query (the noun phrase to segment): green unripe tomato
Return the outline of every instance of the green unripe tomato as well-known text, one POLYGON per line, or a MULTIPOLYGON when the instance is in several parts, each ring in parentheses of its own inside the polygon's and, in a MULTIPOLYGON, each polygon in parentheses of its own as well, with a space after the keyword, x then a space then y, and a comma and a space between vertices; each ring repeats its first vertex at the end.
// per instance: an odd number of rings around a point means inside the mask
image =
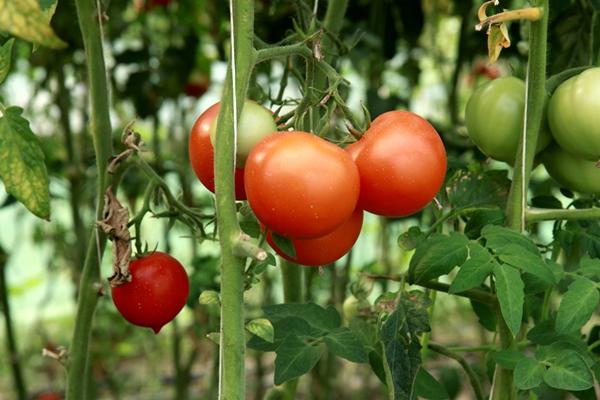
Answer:
POLYGON ((600 160, 600 67, 588 69, 562 83, 551 96, 548 107, 548 120, 552 134, 560 146, 572 154, 591 161, 600 160))
MULTIPOLYGON (((277 127, 271 111, 255 102, 251 100, 246 100, 241 114, 239 119, 237 143, 236 162, 236 168, 242 168, 245 164, 246 158, 255 144, 265 137, 269 135, 277 132, 277 127)), ((210 138, 214 148, 216 139, 216 132, 217 118, 212 123, 210 130, 210 138)))
MULTIPOLYGON (((476 89, 467 103, 465 114, 465 121, 469 136, 476 146, 486 155, 497 160, 513 164, 518 147, 519 139, 522 135, 525 104, 525 85, 523 81, 514 77, 503 77, 488 82, 476 89)), ((551 141, 551 136, 544 123, 540 132, 536 149, 536 154, 544 149, 551 141)))
POLYGON ((589 194, 600 194, 600 168, 596 166, 596 162, 587 160, 579 157, 568 152, 557 145, 554 144, 543 152, 541 156, 544 165, 551 177, 555 179, 558 183, 566 188, 577 192, 589 194))

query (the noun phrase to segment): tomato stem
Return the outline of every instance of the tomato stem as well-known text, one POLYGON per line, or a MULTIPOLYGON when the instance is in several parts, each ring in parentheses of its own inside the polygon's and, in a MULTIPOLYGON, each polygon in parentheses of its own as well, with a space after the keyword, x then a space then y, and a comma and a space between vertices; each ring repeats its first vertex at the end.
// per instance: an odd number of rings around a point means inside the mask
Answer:
POLYGON ((526 210, 526 221, 529 223, 551 220, 575 220, 596 219, 600 218, 600 208, 570 209, 544 209, 531 207, 526 210))
MULTIPOLYGON (((111 129, 105 64, 103 54, 100 17, 102 13, 97 8, 98 3, 87 0, 76 0, 77 16, 84 43, 90 97, 91 115, 90 131, 92 135, 96 160, 97 181, 96 198, 96 220, 102 219, 104 193, 109 183, 109 177, 106 171, 109 157, 112 153, 111 129)), ((106 243, 106 235, 94 226, 89 239, 82 273, 80 278, 75 325, 70 346, 69 362, 67 370, 67 399, 81 399, 88 398, 87 392, 86 378, 89 367, 89 343, 91 336, 93 316, 98 300, 98 291, 96 285, 100 280, 100 264, 106 243)), ((119 180, 115 176, 114 181, 119 180)))
POLYGON ((445 356, 453 359, 457 361, 461 366, 465 372, 473 389, 475 396, 476 400, 481 400, 485 399, 481 385, 478 377, 464 357, 457 353, 451 351, 443 346, 433 343, 429 343, 428 348, 433 351, 445 356))

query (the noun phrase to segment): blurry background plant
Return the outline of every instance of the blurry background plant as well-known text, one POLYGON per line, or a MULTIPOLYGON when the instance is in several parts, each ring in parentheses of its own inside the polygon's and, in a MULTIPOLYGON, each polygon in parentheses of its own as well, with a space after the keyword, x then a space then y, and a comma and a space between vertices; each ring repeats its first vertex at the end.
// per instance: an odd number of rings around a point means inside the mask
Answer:
MULTIPOLYGON (((6 255, 0 258, 0 301, 5 322, 0 330, 2 341, 10 350, 0 352, 0 391, 13 399, 16 375, 20 398, 50 399, 53 392, 61 396, 65 386, 63 367, 52 357, 41 357, 42 348, 57 356, 70 341, 77 288, 95 208, 95 160, 89 132, 84 50, 73 1, 39 0, 42 11, 57 6, 50 25, 67 46, 56 50, 18 39, 14 41, 10 71, 0 90, 0 103, 22 107, 40 141, 49 178, 51 220, 38 220, 0 186, 0 244, 6 255), (11 351, 19 355, 11 363, 11 351)), ((406 108, 429 119, 444 139, 449 158, 449 178, 458 170, 510 169, 504 164, 489 160, 469 141, 464 124, 465 103, 477 85, 500 76, 511 75, 524 78, 527 55, 528 24, 511 23, 509 31, 513 46, 503 51, 499 63, 488 66, 485 34, 475 31, 477 2, 457 0, 361 0, 349 2, 341 33, 333 39, 332 54, 327 54, 350 85, 339 90, 352 110, 368 109, 372 118, 391 109, 406 108)), ((150 164, 183 204, 214 214, 213 197, 194 177, 187 156, 188 133, 198 114, 220 98, 229 48, 229 18, 227 2, 215 0, 134 0, 106 2, 103 28, 105 57, 109 74, 114 145, 118 150, 122 127, 133 120, 145 143, 150 164)), ((145 218, 140 235, 149 247, 169 251, 187 267, 192 290, 185 311, 158 336, 124 322, 107 296, 101 299, 95 314, 91 385, 97 398, 216 398, 219 348, 205 336, 218 330, 218 299, 198 301, 199 293, 218 290, 218 246, 214 239, 214 222, 206 221, 204 237, 173 220, 145 218)), ((397 237, 414 225, 425 229, 441 215, 433 206, 407 219, 386 219, 367 214, 360 239, 349 256, 324 269, 312 269, 307 275, 307 300, 333 305, 341 312, 345 298, 355 296, 358 315, 382 293, 399 288, 401 283, 377 279, 372 289, 349 288, 362 273, 387 276, 405 271, 412 253, 397 246, 397 237)), ((551 1, 549 74, 598 61, 600 36, 597 2, 590 0, 551 1)), ((301 381, 298 398, 331 399, 385 398, 385 391, 365 364, 352 364, 327 354, 316 366, 310 380, 301 381)), ((486 329, 495 323, 481 304, 440 293, 430 322, 434 329, 429 340, 454 345, 457 352, 461 346, 490 343, 491 335, 486 329)), ((252 77, 249 96, 274 110, 295 105, 302 95, 303 69, 291 62, 274 61, 260 64, 252 77)), ((256 1, 256 44, 276 43, 295 34, 297 25, 303 26, 314 5, 312 1, 256 1)), ((283 302, 279 269, 264 264, 251 280, 252 288, 245 294, 248 317, 261 317, 260 306, 283 302)), ((451 398, 470 398, 463 371, 456 363, 428 351, 425 361, 451 398)), ((247 372, 250 398, 261 399, 271 384, 273 353, 250 352, 247 372)), ((133 216, 143 205, 147 179, 141 170, 132 167, 125 174, 118 194, 133 216)), ((598 236, 589 237, 586 223, 573 222, 563 229, 562 242, 578 243, 567 247, 567 259, 574 259, 584 246, 598 246, 598 236)), ((541 202, 551 193, 567 204, 573 193, 557 193, 544 171, 536 169, 531 194, 541 202)), ((469 360, 487 388, 490 360, 481 353, 468 353, 469 360)), ((539 224, 537 232, 542 242, 551 242, 552 223, 539 224)), ((334 125, 333 137, 343 142, 346 128, 334 125)), ((524 0, 503 1, 501 8, 523 7, 524 0)), ((110 276, 110 258, 104 258, 102 276, 110 276)), ((326 2, 317 5, 318 16, 324 13, 326 2)), ((7 44, 11 36, 2 34, 0 41, 7 44)))

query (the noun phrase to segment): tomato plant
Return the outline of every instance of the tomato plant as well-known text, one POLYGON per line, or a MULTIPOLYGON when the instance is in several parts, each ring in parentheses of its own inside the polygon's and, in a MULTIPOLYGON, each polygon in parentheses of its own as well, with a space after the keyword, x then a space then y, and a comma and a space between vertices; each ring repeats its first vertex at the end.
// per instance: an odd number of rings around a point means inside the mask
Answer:
POLYGON ((359 206, 375 214, 393 217, 407 216, 420 210, 428 204, 438 192, 444 180, 446 169, 446 154, 443 142, 436 131, 427 121, 413 113, 402 111, 391 111, 383 114, 375 119, 355 149, 359 150, 355 160, 360 176, 360 195, 359 206))
MULTIPOLYGON (((480 86, 474 91, 469 100, 465 112, 465 121, 469 136, 475 145, 486 155, 497 160, 513 164, 518 147, 519 140, 523 133, 523 120, 525 104, 525 86, 523 81, 514 77, 502 77, 486 83, 480 86)), ((544 123, 535 151, 540 152, 550 143, 551 137, 544 123)))
POLYGON ((132 261, 129 265, 131 276, 131 281, 112 288, 112 295, 114 304, 125 319, 135 325, 152 328, 157 334, 164 325, 173 320, 185 305, 189 291, 189 281, 185 269, 177 260, 166 253, 155 251, 132 261))
POLYGON ((363 211, 357 208, 348 220, 331 232, 323 236, 310 239, 291 239, 296 254, 293 256, 287 254, 278 247, 274 241, 271 233, 267 232, 267 240, 269 244, 279 255, 288 260, 298 264, 309 266, 320 266, 331 263, 339 259, 347 253, 352 247, 358 238, 362 227, 363 217, 363 211))
POLYGON ((596 162, 587 160, 574 155, 561 148, 561 147, 555 144, 546 149, 542 154, 543 163, 550 176, 567 189, 583 193, 592 194, 600 194, 600 168, 596 166, 596 162))
POLYGON ((331 232, 348 219, 355 209, 359 193, 359 178, 357 169, 351 157, 341 148, 314 135, 305 132, 295 131, 270 136, 264 139, 253 148, 248 157, 245 169, 245 187, 250 206, 260 221, 275 232, 289 238, 315 238, 331 232))
POLYGON ((548 107, 548 119, 552 134, 560 146, 572 154, 591 161, 599 161, 600 154, 600 67, 588 69, 562 83, 551 96, 548 107))
MULTIPOLYGON (((196 175, 202 184, 209 190, 214 193, 215 189, 214 176, 214 149, 210 139, 210 129, 213 121, 217 119, 219 111, 219 103, 216 103, 203 112, 197 119, 192 128, 189 138, 189 156, 192 167, 196 175)), ((235 195, 237 200, 246 200, 246 195, 244 189, 244 172, 243 168, 236 168, 235 175, 235 195)))

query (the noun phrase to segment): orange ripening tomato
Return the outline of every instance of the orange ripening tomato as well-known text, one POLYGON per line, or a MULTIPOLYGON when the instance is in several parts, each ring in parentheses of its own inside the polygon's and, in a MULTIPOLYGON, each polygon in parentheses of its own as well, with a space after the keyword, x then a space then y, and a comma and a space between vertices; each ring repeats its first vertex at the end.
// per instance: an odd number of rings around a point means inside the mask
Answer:
POLYGON ((352 248, 359 236, 362 227, 363 219, 363 211, 357 208, 348 220, 333 231, 323 236, 311 239, 291 239, 296 255, 292 257, 286 254, 274 243, 271 232, 267 232, 267 241, 272 248, 282 257, 295 263, 308 266, 319 266, 331 263, 337 260, 346 254, 352 248))
POLYGON ((357 168, 350 155, 339 147, 321 138, 309 133, 296 131, 270 135, 258 143, 251 151, 246 162, 244 179, 246 192, 250 206, 259 220, 271 230, 285 237, 305 239, 319 237, 331 232, 347 220, 354 211, 359 196, 359 178, 357 168))
POLYGON ((390 111, 376 118, 361 140, 362 146, 355 160, 360 174, 360 194, 359 207, 375 214, 390 217, 408 216, 424 208, 436 195, 444 181, 447 164, 445 148, 440 137, 434 128, 424 119, 414 113, 403 111, 390 111))

